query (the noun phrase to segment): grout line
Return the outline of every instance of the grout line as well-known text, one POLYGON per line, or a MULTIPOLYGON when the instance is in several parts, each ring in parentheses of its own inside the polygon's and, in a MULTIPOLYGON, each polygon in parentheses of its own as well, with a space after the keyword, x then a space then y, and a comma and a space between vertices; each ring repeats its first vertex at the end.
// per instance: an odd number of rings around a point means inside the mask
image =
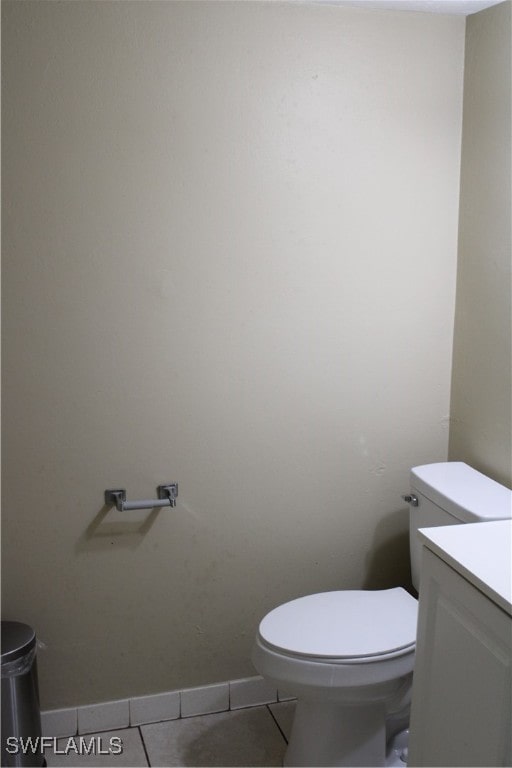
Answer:
POLYGON ((145 743, 143 733, 142 733, 140 725, 137 727, 142 744, 144 752, 146 759, 146 761, 148 768, 152 767, 151 766, 151 765, 145 743))
POLYGON ((279 723, 271 709, 269 705, 267 703, 266 707, 274 721, 277 727, 284 739, 286 744, 288 744, 288 740, 285 735, 284 732, 279 724, 279 723))

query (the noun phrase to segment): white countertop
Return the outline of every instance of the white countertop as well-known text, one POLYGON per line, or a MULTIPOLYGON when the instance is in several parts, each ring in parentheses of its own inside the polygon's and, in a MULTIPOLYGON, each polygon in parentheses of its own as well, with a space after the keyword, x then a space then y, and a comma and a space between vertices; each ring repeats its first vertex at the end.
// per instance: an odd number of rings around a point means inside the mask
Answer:
POLYGON ((474 585, 509 614, 512 615, 512 520, 502 521, 434 527, 420 529, 419 533, 422 543, 474 585))

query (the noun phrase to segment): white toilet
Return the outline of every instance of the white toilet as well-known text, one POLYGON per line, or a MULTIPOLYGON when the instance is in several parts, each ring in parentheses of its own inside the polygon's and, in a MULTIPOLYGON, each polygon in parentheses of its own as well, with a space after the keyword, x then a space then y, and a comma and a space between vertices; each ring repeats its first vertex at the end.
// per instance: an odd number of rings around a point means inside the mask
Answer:
MULTIPOLYGON (((255 668, 282 692, 298 698, 292 730, 284 762, 285 766, 373 766, 396 765, 397 756, 391 753, 389 744, 396 731, 406 727, 411 696, 416 634, 417 601, 401 587, 378 591, 335 591, 300 597, 274 609, 261 621, 252 656, 255 668)), ((511 491, 461 462, 445 462, 417 467, 411 470, 411 493, 404 498, 410 503, 410 542, 412 581, 418 590, 421 548, 416 532, 419 528, 511 518, 511 491)))

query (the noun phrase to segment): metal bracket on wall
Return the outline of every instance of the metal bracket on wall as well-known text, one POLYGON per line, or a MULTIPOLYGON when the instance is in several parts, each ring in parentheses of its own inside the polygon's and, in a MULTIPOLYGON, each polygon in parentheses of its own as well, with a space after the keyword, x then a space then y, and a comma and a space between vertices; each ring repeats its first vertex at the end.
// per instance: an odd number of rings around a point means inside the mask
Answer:
POLYGON ((172 483, 158 486, 158 499, 147 499, 132 501, 126 501, 126 489, 113 489, 105 490, 104 494, 105 504, 109 506, 115 505, 118 511, 124 511, 144 509, 150 509, 167 506, 172 507, 176 507, 176 500, 178 496, 178 483, 172 483))

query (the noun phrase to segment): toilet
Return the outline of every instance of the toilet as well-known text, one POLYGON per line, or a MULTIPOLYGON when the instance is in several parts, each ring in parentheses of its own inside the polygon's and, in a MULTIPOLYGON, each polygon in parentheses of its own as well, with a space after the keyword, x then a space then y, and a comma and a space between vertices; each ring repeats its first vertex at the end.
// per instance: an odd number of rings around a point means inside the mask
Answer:
MULTIPOLYGON (((258 672, 277 687, 281 693, 298 698, 289 742, 284 761, 284 766, 393 766, 406 764, 406 735, 400 731, 407 727, 411 696, 416 636, 417 600, 400 587, 378 591, 362 590, 332 591, 300 597, 273 609, 261 621, 252 654, 253 663, 258 672), (402 744, 400 755, 392 746, 402 744)), ((412 582, 419 591, 421 545, 416 534, 419 528, 496 520, 512 517, 512 492, 462 462, 444 462, 412 468, 410 476, 410 494, 403 497, 410 505, 409 523, 412 582)))

